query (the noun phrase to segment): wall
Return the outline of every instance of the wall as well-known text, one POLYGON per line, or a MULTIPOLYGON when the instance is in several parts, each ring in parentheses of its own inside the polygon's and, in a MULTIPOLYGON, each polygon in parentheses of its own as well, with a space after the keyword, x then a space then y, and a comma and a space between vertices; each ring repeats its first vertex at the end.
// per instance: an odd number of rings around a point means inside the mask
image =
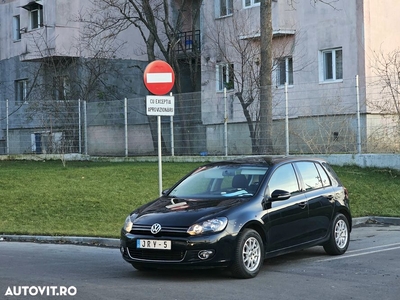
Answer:
MULTIPOLYGON (((335 166, 355 165, 363 168, 370 167, 374 168, 391 169, 400 171, 400 155, 396 154, 362 154, 358 155, 344 154, 335 154, 333 155, 318 155, 317 157, 325 159, 331 164, 335 166)), ((88 156, 77 154, 54 155, 50 154, 42 154, 40 155, 0 155, 0 160, 57 160, 64 159, 68 161, 78 161, 83 160, 98 161, 121 162, 158 162, 158 156, 126 157, 110 157, 88 156)), ((195 162, 202 163, 225 160, 232 159, 236 156, 163 156, 162 158, 163 162, 195 162)))
MULTIPOLYGON (((88 129, 88 154, 93 155, 118 156, 125 155, 125 130, 124 126, 90 126, 88 129)), ((150 130, 148 125, 137 125, 133 126, 128 126, 128 147, 130 155, 148 155, 154 153, 150 130)))

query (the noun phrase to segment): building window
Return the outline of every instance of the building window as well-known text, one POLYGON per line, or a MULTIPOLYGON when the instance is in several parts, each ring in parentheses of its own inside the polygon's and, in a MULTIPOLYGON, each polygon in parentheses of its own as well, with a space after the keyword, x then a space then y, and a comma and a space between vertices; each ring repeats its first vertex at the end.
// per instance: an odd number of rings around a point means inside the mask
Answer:
POLYGON ((34 29, 39 28, 43 26, 43 10, 42 6, 40 6, 36 9, 35 9, 30 12, 30 23, 31 27, 29 28, 34 29))
POLYGON ((53 78, 53 82, 54 92, 53 91, 54 100, 67 100, 67 99, 69 92, 69 80, 68 76, 57 76, 53 78))
POLYGON ((343 68, 342 51, 341 47, 336 49, 325 50, 320 52, 321 70, 321 77, 322 81, 332 81, 339 80, 343 79, 343 68))
POLYGON ((221 65, 217 65, 217 72, 216 76, 217 80, 217 91, 223 91, 225 87, 228 91, 234 89, 234 65, 232 64, 219 64, 221 65))
POLYGON ((16 41, 20 40, 21 38, 20 18, 20 16, 19 15, 13 17, 13 40, 16 41))
POLYGON ((259 6, 260 4, 260 0, 243 0, 243 5, 245 8, 255 6, 259 6))
POLYGON ((19 80, 15 81, 15 101, 17 105, 19 105, 24 103, 27 101, 28 89, 28 80, 26 79, 22 79, 24 80, 19 80))
POLYGON ((221 17, 228 16, 233 14, 233 0, 216 0, 216 17, 221 17))
POLYGON ((61 132, 39 132, 35 133, 31 133, 31 148, 32 152, 37 154, 56 153, 61 153, 61 150, 63 138, 63 133, 61 132))
POLYGON ((278 86, 282 86, 286 83, 289 85, 293 85, 293 61, 292 57, 284 57, 286 58, 281 58, 277 60, 277 70, 276 75, 277 73, 277 84, 278 86))
POLYGON ((43 6, 40 4, 34 1, 33 1, 21 7, 29 11, 29 28, 30 30, 39 28, 43 27, 43 6))

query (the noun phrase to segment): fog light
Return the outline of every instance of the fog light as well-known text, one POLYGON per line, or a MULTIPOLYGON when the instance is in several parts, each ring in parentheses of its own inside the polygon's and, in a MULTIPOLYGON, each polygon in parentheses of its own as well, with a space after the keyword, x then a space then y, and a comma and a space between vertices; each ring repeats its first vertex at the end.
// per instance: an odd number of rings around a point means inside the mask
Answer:
POLYGON ((120 249, 121 254, 124 254, 124 247, 121 246, 120 249))
POLYGON ((205 260, 209 258, 209 257, 213 255, 214 251, 212 250, 201 250, 200 252, 199 250, 198 256, 201 260, 205 260))

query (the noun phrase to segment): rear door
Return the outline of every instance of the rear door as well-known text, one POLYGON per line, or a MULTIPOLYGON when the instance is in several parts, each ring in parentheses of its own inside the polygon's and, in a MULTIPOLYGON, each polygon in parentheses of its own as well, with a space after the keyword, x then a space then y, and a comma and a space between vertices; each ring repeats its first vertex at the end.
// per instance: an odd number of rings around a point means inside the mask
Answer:
POLYGON ((330 179, 321 165, 317 162, 307 161, 297 162, 294 165, 300 174, 303 187, 308 204, 309 212, 309 216, 307 224, 308 240, 310 241, 323 238, 328 234, 329 226, 334 212, 333 190, 330 179))

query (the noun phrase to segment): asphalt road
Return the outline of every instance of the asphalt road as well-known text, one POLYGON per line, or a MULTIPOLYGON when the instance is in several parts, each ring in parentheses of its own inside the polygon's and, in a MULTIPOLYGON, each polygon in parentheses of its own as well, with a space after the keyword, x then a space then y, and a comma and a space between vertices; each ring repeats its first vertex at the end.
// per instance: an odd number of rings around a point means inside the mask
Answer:
POLYGON ((69 299, 145 299, 166 300, 245 299, 308 299, 363 299, 400 300, 400 226, 366 226, 353 229, 349 250, 345 255, 334 257, 326 255, 321 246, 266 261, 259 275, 255 279, 241 280, 230 278, 227 272, 216 270, 186 271, 163 271, 141 272, 135 270, 122 260, 118 249, 62 244, 44 244, 24 242, 0 242, 0 299, 69 299))

